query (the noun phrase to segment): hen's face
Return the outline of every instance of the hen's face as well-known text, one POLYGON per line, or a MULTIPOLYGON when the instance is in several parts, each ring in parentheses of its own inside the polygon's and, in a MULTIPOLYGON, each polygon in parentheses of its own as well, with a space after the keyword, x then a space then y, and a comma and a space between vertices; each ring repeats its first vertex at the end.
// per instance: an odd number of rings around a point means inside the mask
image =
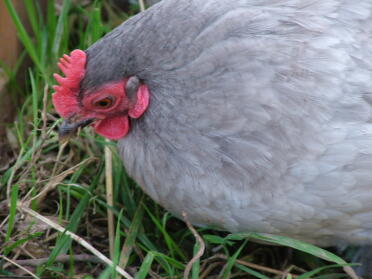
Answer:
POLYGON ((65 55, 61 58, 58 64, 59 67, 65 75, 65 78, 55 73, 54 77, 60 85, 54 86, 53 103, 57 111, 65 120, 60 128, 61 137, 74 132, 80 127, 92 124, 97 133, 109 139, 117 140, 124 137, 129 132, 129 118, 139 118, 145 111, 149 104, 149 92, 147 86, 141 83, 137 77, 125 77, 121 80, 104 84, 98 88, 81 92, 80 84, 85 75, 86 57, 86 52, 79 50, 73 50, 69 56, 65 55))

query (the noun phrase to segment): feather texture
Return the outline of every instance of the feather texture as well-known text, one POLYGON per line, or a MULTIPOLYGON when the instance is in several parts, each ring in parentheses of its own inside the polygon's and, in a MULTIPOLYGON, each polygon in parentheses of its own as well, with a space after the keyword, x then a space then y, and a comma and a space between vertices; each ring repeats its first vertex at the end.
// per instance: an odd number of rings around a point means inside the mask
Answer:
POLYGON ((281 234, 323 245, 347 243, 372 243, 372 85, 372 2, 368 0, 355 1, 351 0, 235 0, 193 0, 187 1, 165 0, 143 13, 127 21, 87 50, 88 57, 86 75, 82 83, 83 88, 88 89, 110 81, 135 74, 147 84, 151 93, 151 103, 144 116, 132 121, 132 130, 118 145, 125 166, 128 172, 150 196, 177 216, 184 210, 195 224, 216 226, 233 232, 251 231, 281 234))

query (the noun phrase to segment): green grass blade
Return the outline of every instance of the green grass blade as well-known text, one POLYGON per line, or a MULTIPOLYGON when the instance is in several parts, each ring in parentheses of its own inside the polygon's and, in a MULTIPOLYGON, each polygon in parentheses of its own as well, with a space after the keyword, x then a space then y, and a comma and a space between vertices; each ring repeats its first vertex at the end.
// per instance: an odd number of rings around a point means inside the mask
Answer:
POLYGON ((284 246, 290 247, 307 253, 315 256, 322 259, 342 265, 346 265, 348 263, 338 256, 314 245, 297 240, 288 237, 268 234, 260 233, 241 233, 239 234, 232 234, 226 237, 227 240, 240 240, 248 238, 255 239, 266 242, 278 244, 284 246))
POLYGON ((112 271, 112 267, 106 267, 103 272, 102 271, 98 278, 99 279, 112 279, 111 277, 112 271))
MULTIPOLYGON (((73 215, 71 217, 71 221, 67 227, 66 226, 66 230, 68 230, 75 233, 80 222, 80 220, 83 215, 85 211, 89 201, 90 195, 87 191, 74 211, 73 215)), ((46 266, 47 266, 51 265, 59 254, 65 254, 70 248, 70 247, 72 240, 68 235, 63 234, 57 241, 55 246, 51 252, 51 253, 46 264, 46 266)))
POLYGON ((332 264, 334 265, 329 265, 317 268, 311 271, 305 273, 300 276, 297 277, 297 279, 307 279, 317 274, 322 271, 327 270, 325 269, 336 268, 341 268, 346 265, 332 264))
MULTIPOLYGON (((193 263, 192 267, 192 271, 191 276, 192 274, 192 279, 198 279, 200 276, 200 258, 199 258, 193 263)), ((199 243, 195 243, 193 251, 193 255, 195 256, 199 250, 200 249, 200 245, 199 243)))
MULTIPOLYGON (((157 250, 156 246, 152 243, 147 235, 143 233, 139 232, 138 236, 137 237, 140 241, 147 251, 157 251, 157 250)), ((127 228, 129 228, 131 227, 131 223, 129 219, 125 217, 123 217, 121 221, 123 225, 127 228)), ((95 201, 102 206, 107 210, 108 207, 106 203, 98 199, 95 201)), ((114 208, 112 209, 116 217, 117 215, 118 217, 119 211, 114 208)))
POLYGON ((18 198, 19 186, 17 185, 15 185, 11 187, 11 194, 9 214, 9 218, 7 231, 5 239, 5 242, 9 241, 14 225, 17 208, 17 204, 18 198))
MULTIPOLYGON (((346 277, 345 274, 329 274, 327 275, 321 275, 316 277, 315 279, 339 279, 337 278, 344 279, 348 279, 347 275, 346 277)), ((361 279, 363 279, 362 277, 361 279)))
POLYGON ((66 25, 67 27, 66 22, 68 19, 68 12, 70 8, 71 2, 71 0, 64 0, 62 6, 61 12, 57 22, 57 25, 55 31, 54 40, 52 48, 52 56, 55 58, 59 56, 58 54, 59 54, 60 47, 64 33, 64 28, 66 25))
POLYGON ((185 262, 187 259, 187 257, 185 255, 168 233, 165 229, 165 228, 159 221, 151 212, 148 208, 148 207, 145 206, 146 210, 146 212, 150 217, 153 222, 159 231, 161 231, 162 234, 167 245, 168 249, 173 257, 175 257, 175 251, 185 262))
POLYGON ((270 279, 270 278, 254 270, 243 265, 237 264, 235 264, 235 266, 248 274, 249 274, 256 277, 256 278, 263 279, 270 279))
POLYGON ((159 252, 153 251, 152 252, 156 256, 156 260, 161 264, 162 264, 165 262, 172 264, 172 266, 180 270, 184 270, 185 269, 185 265, 175 259, 164 254, 159 252))
POLYGON ((43 233, 44 232, 36 232, 31 234, 26 237, 16 241, 10 245, 6 246, 3 253, 6 257, 14 248, 18 247, 30 240, 34 238, 36 238, 40 237, 43 233))
POLYGON ((20 167, 27 162, 38 148, 40 148, 40 147, 42 143, 41 139, 38 139, 32 147, 33 148, 28 149, 26 153, 23 156, 23 152, 22 150, 19 152, 21 156, 17 160, 15 164, 9 169, 6 171, 1 180, 2 184, 6 184, 7 181, 14 175, 14 171, 18 168, 20 167))
MULTIPOLYGON (((9 80, 9 82, 14 82, 21 65, 23 64, 26 52, 24 51, 22 51, 19 55, 17 61, 15 65, 12 65, 12 67, 10 67, 4 62, 0 60, 0 69, 1 67, 4 71, 9 80)), ((19 85, 17 83, 17 89, 19 89, 19 85)))
POLYGON ((244 242, 234 254, 234 255, 228 258, 227 263, 223 271, 222 278, 225 279, 229 279, 231 276, 231 271, 233 266, 235 265, 236 261, 242 250, 245 246, 247 244, 248 240, 245 240, 244 242))
MULTIPOLYGON (((50 46, 52 46, 55 38, 55 34, 57 22, 57 19, 55 7, 55 3, 53 0, 49 0, 48 2, 47 0, 47 20, 46 18, 47 24, 48 44, 50 46)), ((52 54, 51 48, 48 48, 48 56, 51 56, 52 54)))
POLYGON ((11 1, 12 0, 4 0, 8 10, 16 27, 16 29, 18 33, 19 38, 33 61, 44 77, 45 75, 45 70, 42 64, 41 63, 36 51, 33 43, 18 15, 11 1))
POLYGON ((40 29, 39 26, 38 22, 38 18, 34 4, 36 3, 33 1, 25 1, 22 3, 24 3, 27 13, 28 19, 29 21, 34 35, 38 38, 40 29))
POLYGON ((102 37, 103 33, 103 25, 101 15, 101 8, 99 7, 95 7, 92 12, 92 16, 91 19, 93 23, 92 26, 91 34, 92 42, 93 43, 95 42, 102 37))
POLYGON ((111 271, 112 277, 112 278, 116 278, 117 276, 116 267, 119 263, 120 259, 120 236, 121 220, 123 213, 123 209, 121 209, 119 214, 117 223, 116 228, 114 243, 114 258, 110 260, 114 261, 113 262, 113 266, 111 267, 112 273, 111 271))
POLYGON ((128 233, 121 252, 120 258, 120 262, 119 266, 123 268, 123 270, 126 266, 128 262, 138 234, 140 226, 141 226, 143 218, 144 213, 144 209, 142 205, 143 198, 142 197, 139 203, 138 202, 138 207, 133 219, 128 233))
POLYGON ((151 252, 149 252, 144 259, 138 272, 135 276, 134 278, 137 279, 143 279, 148 278, 148 274, 154 259, 155 255, 151 252))
POLYGON ((31 83, 32 95, 32 105, 33 119, 33 123, 34 129, 33 131, 36 137, 36 130, 38 126, 39 122, 38 113, 38 93, 36 85, 34 76, 32 71, 30 68, 29 73, 29 75, 31 83))

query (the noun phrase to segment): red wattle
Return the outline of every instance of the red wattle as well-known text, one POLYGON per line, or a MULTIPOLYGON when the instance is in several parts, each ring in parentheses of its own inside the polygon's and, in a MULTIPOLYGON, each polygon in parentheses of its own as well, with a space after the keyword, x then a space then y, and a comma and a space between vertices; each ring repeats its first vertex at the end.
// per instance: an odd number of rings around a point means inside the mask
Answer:
POLYGON ((133 108, 128 111, 128 115, 132 118, 139 118, 145 112, 148 107, 149 103, 150 95, 148 87, 146 85, 142 84, 137 91, 136 102, 133 108))
POLYGON ((108 118, 101 120, 97 121, 94 126, 95 127, 95 131, 102 136, 112 140, 118 140, 122 138, 128 133, 129 129, 129 121, 128 116, 116 116, 114 117, 108 118))

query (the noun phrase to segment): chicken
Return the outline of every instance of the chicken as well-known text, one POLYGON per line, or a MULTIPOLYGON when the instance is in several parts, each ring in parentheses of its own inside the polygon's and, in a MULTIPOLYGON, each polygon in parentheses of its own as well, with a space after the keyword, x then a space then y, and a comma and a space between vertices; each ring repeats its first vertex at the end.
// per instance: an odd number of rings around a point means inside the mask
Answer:
POLYGON ((184 210, 193 224, 217 227, 232 232, 253 231, 284 235, 324 246, 347 244, 372 244, 372 0, 284 0, 191 0, 187 1, 165 0, 142 13, 128 20, 84 51, 76 50, 61 59, 59 65, 66 77, 55 76, 58 82, 53 99, 56 110, 65 120, 63 127, 68 130, 91 123, 97 133, 109 139, 118 140, 118 148, 126 169, 148 195, 178 217, 184 210))

